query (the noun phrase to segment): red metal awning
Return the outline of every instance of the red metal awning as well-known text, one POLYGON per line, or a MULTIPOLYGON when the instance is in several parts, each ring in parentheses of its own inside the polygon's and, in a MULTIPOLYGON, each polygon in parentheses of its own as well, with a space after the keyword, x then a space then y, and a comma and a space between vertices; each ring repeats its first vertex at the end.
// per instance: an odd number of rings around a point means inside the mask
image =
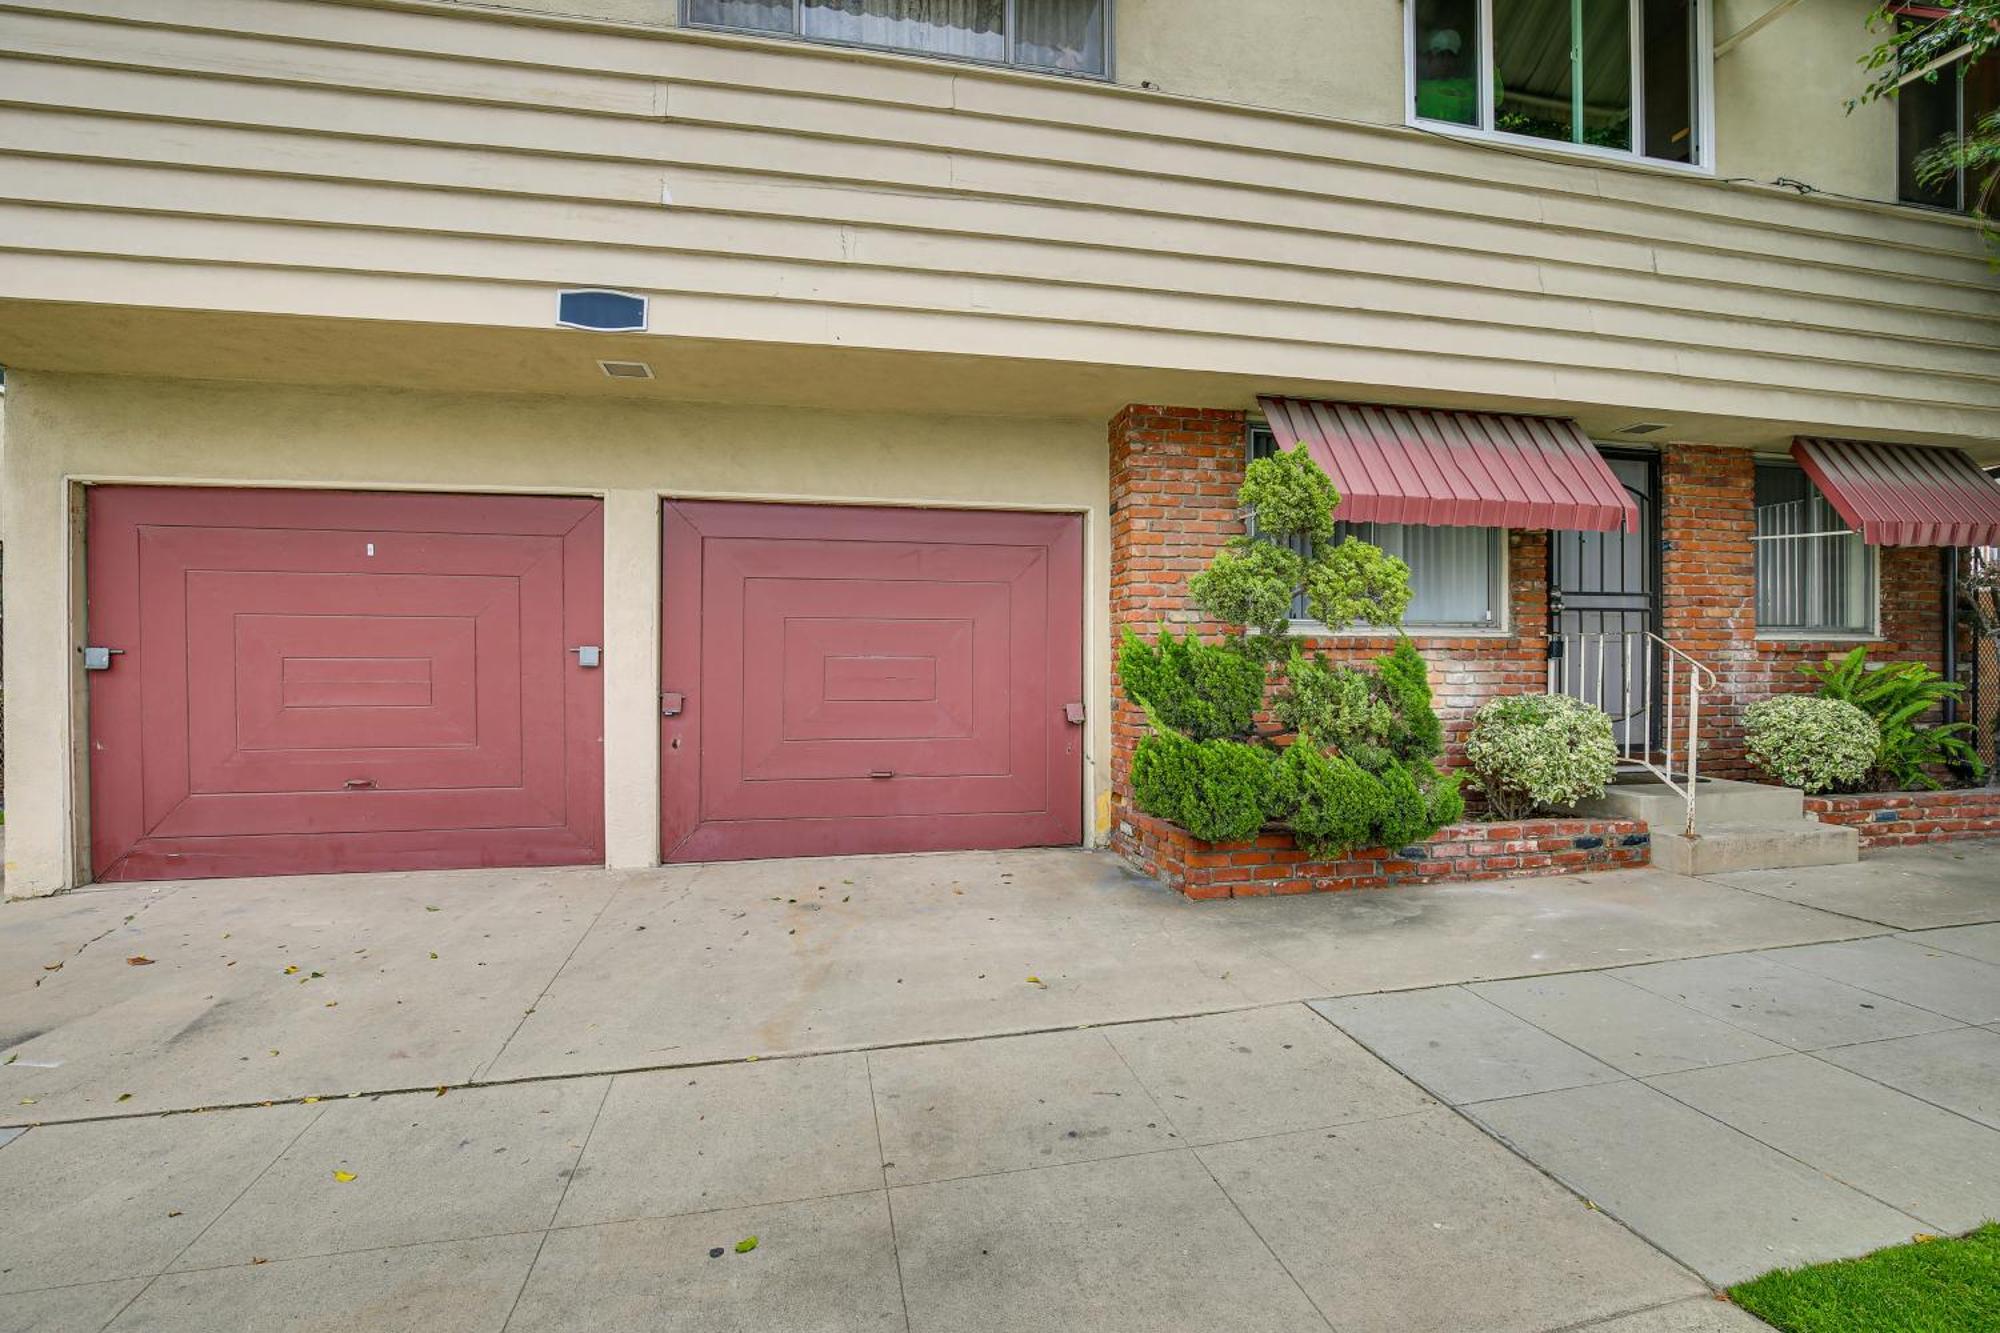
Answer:
POLYGON ((1791 452, 1838 513, 1873 546, 2000 546, 2000 486, 1959 449, 1800 437, 1794 440, 1791 452))
POLYGON ((1266 397, 1259 400, 1280 446, 1288 450, 1302 444, 1333 480, 1342 498, 1335 516, 1344 521, 1569 530, 1637 530, 1637 505, 1574 420, 1565 418, 1445 411, 1266 397))

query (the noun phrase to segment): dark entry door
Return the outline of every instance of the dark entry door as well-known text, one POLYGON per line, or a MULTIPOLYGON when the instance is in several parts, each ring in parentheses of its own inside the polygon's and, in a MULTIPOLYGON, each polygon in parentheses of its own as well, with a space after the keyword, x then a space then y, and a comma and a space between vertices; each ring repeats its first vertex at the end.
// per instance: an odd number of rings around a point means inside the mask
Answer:
POLYGON ((1606 463, 1637 504, 1638 528, 1627 532, 1555 532, 1551 540, 1551 599, 1550 688, 1597 704, 1613 717, 1615 734, 1622 748, 1640 748, 1654 739, 1656 706, 1661 697, 1657 655, 1646 635, 1657 627, 1659 564, 1656 530, 1657 460, 1653 455, 1606 453, 1606 463))

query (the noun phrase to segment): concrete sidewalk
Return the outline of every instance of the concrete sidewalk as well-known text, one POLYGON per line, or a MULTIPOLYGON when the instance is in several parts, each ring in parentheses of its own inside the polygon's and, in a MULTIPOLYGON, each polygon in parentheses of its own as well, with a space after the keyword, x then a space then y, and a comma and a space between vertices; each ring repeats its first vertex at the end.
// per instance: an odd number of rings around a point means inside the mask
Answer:
POLYGON ((437 1329, 1602 1329, 1685 1333, 1757 1326, 1709 1297, 1707 1285, 1780 1260, 1844 1253, 1972 1218, 2000 1187, 2000 1031, 2000 925, 1992 846, 1870 857, 1852 878, 1709 883, 1648 872, 1317 898, 1191 905, 1093 855, 1061 852, 707 866, 636 874, 517 872, 190 884, 96 891, 0 908, 4 1120, 0 1153, 0 1329, 418 1328, 437 1329), (1783 1184, 1776 1212, 1739 1208, 1744 1193, 1783 1184), (1898 1145, 1927 1170, 1894 1182, 1898 1145), (1716 1164, 1707 1174, 1673 1170, 1679 1152, 1716 1164))

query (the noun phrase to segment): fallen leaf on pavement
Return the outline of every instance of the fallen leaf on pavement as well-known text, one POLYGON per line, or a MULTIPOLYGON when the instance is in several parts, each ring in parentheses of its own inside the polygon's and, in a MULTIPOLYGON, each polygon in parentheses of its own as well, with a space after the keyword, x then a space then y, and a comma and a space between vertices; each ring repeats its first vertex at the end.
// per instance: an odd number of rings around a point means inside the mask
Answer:
POLYGON ((182 1210, 177 1209, 168 1210, 167 1215, 170 1218, 182 1216, 183 1214, 182 1210))
POLYGON ((758 1238, 753 1235, 738 1242, 735 1247, 735 1251, 740 1254, 755 1250, 758 1246, 758 1238))
POLYGON ((445 1085, 438 1085, 435 1096, 440 1098, 446 1095, 447 1089, 445 1085))
POLYGON ((283 975, 291 975, 295 974, 301 969, 296 965, 290 965, 283 969, 283 975))
POLYGON ((119 1095, 116 1099, 117 1102, 122 1103, 132 1099, 133 1094, 127 1092, 119 1095))
POLYGON ((428 912, 437 912, 441 910, 438 906, 427 905, 424 910, 428 912))
POLYGON ((439 955, 434 951, 429 953, 429 958, 433 960, 438 959, 439 955))
POLYGON ((42 970, 50 972, 58 971, 63 968, 64 963, 59 961, 55 963, 44 965, 42 970))
POLYGON ((350 1182, 356 1179, 356 1174, 336 1169, 332 1173, 335 1181, 343 1183, 350 1182))
POLYGON ((259 1257, 253 1256, 249 1262, 253 1265, 262 1265, 269 1262, 268 1257, 259 1257))
POLYGON ((1039 976, 1033 975, 1028 975, 1025 980, 1029 984, 1045 987, 1046 985, 1039 976))
POLYGON ((143 955, 127 956, 126 963, 131 966, 144 966, 153 964, 155 960, 143 955))

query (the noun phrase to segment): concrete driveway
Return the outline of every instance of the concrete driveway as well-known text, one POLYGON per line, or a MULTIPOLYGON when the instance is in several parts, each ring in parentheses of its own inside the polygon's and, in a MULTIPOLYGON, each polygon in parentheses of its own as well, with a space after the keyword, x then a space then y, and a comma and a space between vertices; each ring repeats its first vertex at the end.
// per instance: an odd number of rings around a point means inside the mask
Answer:
POLYGON ((1847 1253, 2000 1212, 2000 1052, 2000 897, 1989 846, 1884 855, 1810 878, 1685 879, 1649 872, 1316 898, 1190 905, 1093 854, 1058 852, 727 865, 645 872, 504 872, 202 883, 96 891, 0 908, 0 1196, 0 1330, 284 1328, 1559 1329, 1694 1333, 1757 1326, 1710 1296, 1708 1285, 1791 1260, 1847 1253))

